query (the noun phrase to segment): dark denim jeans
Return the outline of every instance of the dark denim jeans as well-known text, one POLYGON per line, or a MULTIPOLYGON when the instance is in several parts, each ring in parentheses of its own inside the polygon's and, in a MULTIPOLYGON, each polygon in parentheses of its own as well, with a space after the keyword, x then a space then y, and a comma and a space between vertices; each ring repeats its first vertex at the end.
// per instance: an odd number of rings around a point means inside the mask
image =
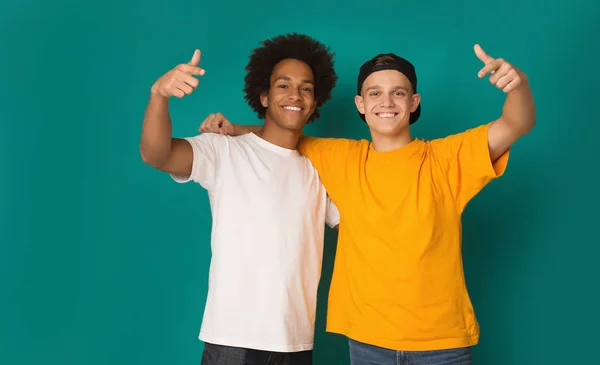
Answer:
POLYGON ((205 343, 204 348, 201 365, 312 365, 312 351, 306 351, 285 353, 241 348, 205 343))
POLYGON ((454 365, 471 365, 471 347, 449 349, 445 350, 421 351, 396 351, 366 344, 350 339, 349 344, 351 365, 454 365))

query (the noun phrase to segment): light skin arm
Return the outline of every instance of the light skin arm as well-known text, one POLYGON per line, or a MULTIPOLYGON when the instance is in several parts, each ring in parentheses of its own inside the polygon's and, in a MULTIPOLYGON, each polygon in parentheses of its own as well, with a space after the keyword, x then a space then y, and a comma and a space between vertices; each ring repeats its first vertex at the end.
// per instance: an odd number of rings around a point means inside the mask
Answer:
POLYGON ((193 76, 202 76, 206 72, 198 67, 200 60, 200 51, 196 50, 191 60, 186 64, 181 64, 160 77, 151 88, 150 98, 145 112, 140 143, 140 152, 143 162, 164 172, 180 175, 187 175, 191 174, 193 158, 193 152, 189 143, 182 139, 172 138, 172 126, 169 111, 169 99, 174 96, 180 98, 190 94, 199 86, 199 80, 193 76))
POLYGON ((233 125, 235 131, 234 135, 240 135, 250 133, 255 133, 264 127, 261 125, 233 125))
POLYGON ((255 133, 261 130, 264 127, 261 125, 245 125, 233 124, 221 113, 215 113, 209 115, 201 124, 198 131, 201 133, 217 133, 230 135, 235 136, 241 135, 249 133, 255 133))
MULTIPOLYGON (((264 126, 260 125, 245 125, 233 124, 221 113, 215 113, 209 115, 201 124, 198 130, 201 133, 216 133, 225 134, 233 136, 237 136, 249 133, 255 133, 261 130, 264 126)), ((424 139, 422 140, 428 143, 428 140, 424 139)))
POLYGON ((536 122, 536 113, 534 100, 527 76, 523 72, 501 58, 494 59, 484 52, 480 45, 475 45, 474 49, 477 56, 485 65, 479 72, 478 76, 482 78, 491 74, 489 81, 498 88, 507 94, 501 116, 496 120, 492 122, 488 131, 488 140, 490 155, 493 162, 508 150, 515 142, 532 130, 536 122))

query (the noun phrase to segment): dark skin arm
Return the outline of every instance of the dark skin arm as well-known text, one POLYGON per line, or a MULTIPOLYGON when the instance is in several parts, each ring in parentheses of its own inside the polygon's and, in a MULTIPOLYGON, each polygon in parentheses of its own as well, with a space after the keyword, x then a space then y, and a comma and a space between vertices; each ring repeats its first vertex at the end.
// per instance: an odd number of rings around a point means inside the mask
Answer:
POLYGON ((196 50, 189 63, 179 65, 162 76, 155 82, 151 89, 150 98, 145 112, 140 143, 140 152, 143 162, 161 171, 179 175, 187 175, 191 174, 193 158, 192 146, 185 140, 172 137, 172 127, 168 103, 171 96, 181 98, 192 93, 199 84, 199 80, 193 76, 202 76, 206 72, 198 67, 200 60, 200 51, 196 50))

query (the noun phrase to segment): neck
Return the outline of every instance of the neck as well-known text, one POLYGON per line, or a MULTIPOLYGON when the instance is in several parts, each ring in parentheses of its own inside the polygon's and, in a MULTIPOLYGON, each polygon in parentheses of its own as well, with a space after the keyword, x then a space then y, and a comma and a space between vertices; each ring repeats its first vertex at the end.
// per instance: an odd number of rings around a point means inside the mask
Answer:
POLYGON ((405 130, 396 135, 391 136, 378 134, 378 133, 372 130, 371 131, 372 142, 374 150, 378 152, 385 152, 394 150, 402 147, 412 142, 413 139, 411 135, 408 126, 405 130))
POLYGON ((273 144, 283 148, 290 149, 296 149, 299 140, 301 135, 301 131, 292 130, 279 127, 277 124, 267 119, 266 118, 263 128, 256 132, 255 134, 265 140, 273 144))

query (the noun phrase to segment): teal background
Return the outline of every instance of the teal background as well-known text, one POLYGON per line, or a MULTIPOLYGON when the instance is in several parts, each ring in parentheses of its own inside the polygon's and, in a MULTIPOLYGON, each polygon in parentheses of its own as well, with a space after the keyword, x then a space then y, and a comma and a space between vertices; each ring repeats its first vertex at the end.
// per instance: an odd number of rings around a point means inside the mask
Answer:
MULTIPOLYGON (((600 97, 597 61, 600 57, 600 3, 590 0, 544 2, 531 0, 494 2, 469 1, 287 2, 114 1, 95 2, 23 0, 5 0, 0 6, 0 164, 0 363, 7 365, 199 364, 203 344, 196 338, 204 309, 209 259, 210 212, 206 193, 195 184, 179 185, 141 162, 138 149, 143 113, 153 81, 171 68, 190 59, 195 48, 203 50, 201 64, 207 71, 197 92, 171 104, 175 136, 193 135, 208 113, 222 111, 234 122, 254 125, 258 121, 242 99, 244 68, 250 53, 260 40, 291 31, 307 33, 330 45, 336 53, 336 65, 340 80, 331 101, 323 110, 321 120, 305 130, 314 135, 368 138, 368 131, 355 112, 353 100, 357 70, 362 62, 380 52, 396 52, 409 58, 417 67, 423 110, 422 118, 414 127, 414 136, 430 139, 465 130, 498 117, 505 96, 476 74, 482 66, 471 48, 478 42, 493 57, 504 57, 528 74, 537 101, 538 123, 533 131, 514 146, 506 176, 490 184, 469 206, 464 215, 464 258, 468 285, 482 329, 481 341, 474 351, 475 364, 589 364, 597 362, 598 314, 599 195, 597 147, 593 146, 600 131, 594 105, 600 97)), ((324 272, 319 294, 315 364, 349 364, 345 338, 324 332, 327 296, 335 248, 336 235, 328 230, 324 272)))

